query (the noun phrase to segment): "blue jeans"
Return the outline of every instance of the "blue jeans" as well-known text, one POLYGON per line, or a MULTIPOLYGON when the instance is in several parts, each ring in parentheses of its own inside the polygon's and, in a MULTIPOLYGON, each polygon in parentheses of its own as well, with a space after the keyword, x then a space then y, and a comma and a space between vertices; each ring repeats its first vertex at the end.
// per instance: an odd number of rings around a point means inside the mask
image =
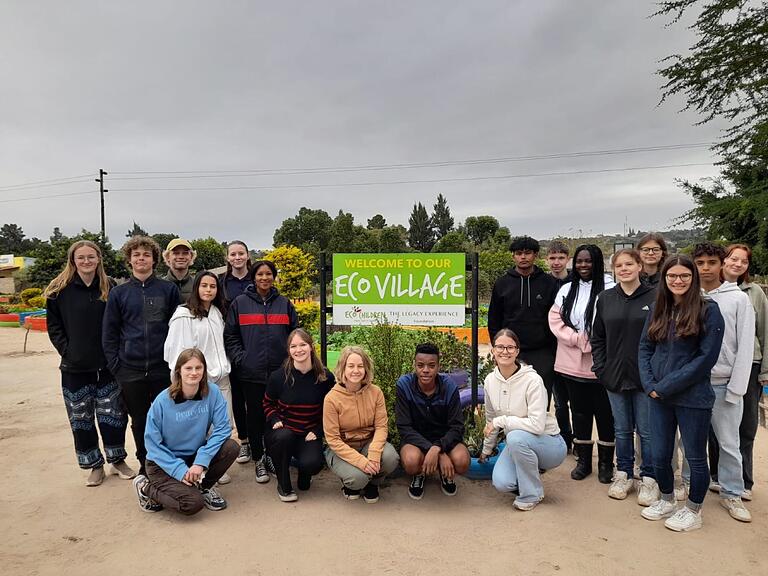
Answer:
POLYGON ((674 449, 676 430, 679 426, 681 440, 690 469, 690 485, 688 507, 695 511, 700 509, 706 495, 709 484, 709 475, 706 446, 709 428, 712 417, 712 410, 681 407, 667 404, 659 399, 650 399, 650 426, 653 431, 651 438, 651 452, 654 464, 655 477, 664 500, 674 501, 674 477, 671 463, 674 449))
POLYGON ((644 391, 615 392, 607 391, 613 415, 615 434, 617 469, 626 473, 629 479, 634 477, 634 437, 635 429, 640 438, 642 463, 641 468, 641 478, 646 476, 654 478, 655 474, 653 468, 650 425, 649 420, 650 399, 644 391))
POLYGON ((560 435, 536 435, 526 431, 518 430, 513 430, 506 435, 506 446, 499 456, 493 469, 492 482, 495 488, 501 492, 509 492, 518 491, 519 495, 517 499, 521 502, 538 502, 544 495, 543 485, 540 478, 539 469, 551 469, 560 465, 566 457, 567 449, 565 442, 560 435))
POLYGON ((714 385, 713 389, 715 393, 715 403, 713 407, 711 424, 718 443, 719 457, 717 476, 721 488, 720 493, 721 497, 728 498, 741 497, 744 487, 739 431, 743 410, 743 398, 739 398, 736 405, 725 401, 727 385, 714 385))

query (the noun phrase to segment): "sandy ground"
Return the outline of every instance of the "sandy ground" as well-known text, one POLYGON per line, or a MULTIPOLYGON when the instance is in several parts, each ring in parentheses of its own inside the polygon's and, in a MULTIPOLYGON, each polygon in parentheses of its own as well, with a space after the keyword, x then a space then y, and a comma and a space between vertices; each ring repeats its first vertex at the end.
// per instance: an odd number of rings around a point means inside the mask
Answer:
MULTIPOLYGON (((0 328, 0 469, 4 470, 0 503, 0 571, 3 575, 82 574, 199 574, 214 571, 220 574, 326 574, 345 575, 438 573, 443 574, 681 574, 756 575, 768 573, 768 543, 766 515, 768 505, 768 433, 761 428, 757 442, 755 499, 749 506, 755 519, 751 525, 733 521, 710 492, 704 506, 704 529, 681 535, 642 519, 634 496, 624 501, 610 500, 594 475, 579 483, 568 478, 573 459, 545 475, 546 500, 531 513, 516 512, 509 496, 498 494, 487 482, 460 480, 456 498, 443 497, 436 483, 428 483, 424 499, 416 503, 408 497, 404 477, 384 488, 378 505, 343 500, 336 479, 325 470, 296 504, 283 504, 276 497, 274 480, 265 486, 254 483, 252 465, 233 465, 233 482, 222 489, 230 508, 221 512, 204 511, 189 519, 167 512, 148 514, 138 509, 130 482, 111 476, 100 488, 86 488, 85 473, 78 469, 60 390, 56 356, 44 333, 30 333, 28 354, 21 354, 24 333, 21 329, 0 328)), ((133 447, 128 433, 129 453, 133 447)))

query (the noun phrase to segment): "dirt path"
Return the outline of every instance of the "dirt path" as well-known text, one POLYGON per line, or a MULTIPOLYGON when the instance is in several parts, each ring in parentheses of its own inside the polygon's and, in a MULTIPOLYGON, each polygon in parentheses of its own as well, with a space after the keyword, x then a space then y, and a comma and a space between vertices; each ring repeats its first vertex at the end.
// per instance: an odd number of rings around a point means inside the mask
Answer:
POLYGON ((748 505, 755 519, 749 526, 732 520, 710 492, 704 505, 704 529, 690 534, 676 534, 642 519, 634 497, 622 502, 610 500, 594 475, 578 484, 567 477, 573 460, 545 475, 546 500, 530 514, 513 510, 510 497, 496 493, 488 482, 459 481, 459 495, 450 499, 442 496, 436 483, 428 483, 424 499, 417 503, 408 498, 404 478, 383 489, 380 503, 373 505, 341 499, 338 482, 325 470, 298 503, 290 505, 277 501, 274 482, 256 486, 251 465, 233 465, 233 482, 222 489, 230 508, 217 514, 206 510, 191 519, 164 512, 152 515, 138 510, 130 483, 111 476, 98 488, 85 488, 83 471, 78 470, 60 390, 56 355, 44 334, 30 333, 29 353, 22 355, 23 330, 0 327, 0 469, 4 471, 0 501, 0 571, 3 575, 92 574, 201 574, 214 571, 221 575, 259 574, 282 575, 327 574, 360 576, 378 574, 623 574, 679 574, 758 575, 768 573, 768 522, 768 434, 761 428, 755 453, 756 499, 748 505))

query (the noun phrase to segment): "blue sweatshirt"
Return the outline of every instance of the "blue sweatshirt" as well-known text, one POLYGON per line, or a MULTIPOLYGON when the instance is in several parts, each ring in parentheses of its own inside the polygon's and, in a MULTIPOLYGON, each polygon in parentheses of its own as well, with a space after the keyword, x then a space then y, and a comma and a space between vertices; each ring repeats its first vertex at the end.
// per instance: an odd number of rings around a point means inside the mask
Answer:
POLYGON ((199 465, 208 468, 210 462, 231 434, 231 428, 228 417, 226 401, 215 384, 209 382, 207 396, 186 400, 182 398, 177 401, 172 399, 167 389, 160 393, 153 402, 148 413, 144 437, 147 453, 147 459, 152 461, 174 478, 181 481, 189 468, 187 462, 194 457, 193 465, 199 465), (211 433, 208 437, 208 430, 212 427, 211 433))

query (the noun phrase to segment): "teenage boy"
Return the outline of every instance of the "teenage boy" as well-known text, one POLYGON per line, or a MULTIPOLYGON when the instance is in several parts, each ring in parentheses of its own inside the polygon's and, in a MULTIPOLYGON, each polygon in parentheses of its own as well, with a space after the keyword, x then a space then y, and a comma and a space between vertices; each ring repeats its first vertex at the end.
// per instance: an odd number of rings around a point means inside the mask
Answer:
POLYGON ((136 456, 140 463, 140 474, 146 475, 145 465, 146 453, 144 442, 144 432, 148 410, 155 397, 170 384, 170 375, 163 356, 164 344, 168 331, 168 323, 180 301, 179 289, 174 284, 158 278, 153 274, 160 257, 160 248, 152 238, 141 236, 132 236, 121 249, 132 275, 128 281, 112 289, 109 294, 103 319, 102 344, 108 367, 121 387, 122 396, 131 419, 131 427, 136 447, 136 456))
POLYGON ((448 377, 439 373, 439 350, 433 343, 423 343, 416 347, 414 361, 414 372, 400 377, 397 383, 395 408, 396 422, 401 442, 400 456, 402 465, 406 473, 413 477, 408 490, 411 498, 418 500, 423 497, 425 477, 438 472, 440 479, 442 492, 448 496, 456 495, 457 489, 454 478, 465 473, 470 466, 470 457, 467 447, 463 444, 464 424, 458 388, 448 377))
POLYGON ((184 303, 188 302, 191 293, 194 280, 194 276, 189 269, 193 265, 197 255, 190 242, 181 238, 177 238, 170 241, 162 255, 165 262, 169 269, 168 274, 162 278, 173 283, 178 287, 182 299, 184 303))
MULTIPOLYGON (((573 436, 570 418, 569 397, 566 385, 554 372, 552 389, 555 407, 555 414, 561 435, 565 441, 569 451, 571 451, 573 436)), ((547 251, 547 262, 550 269, 550 275, 556 279, 558 288, 572 279, 567 270, 567 264, 569 257, 569 248, 563 241, 555 240, 549 244, 547 251)))
POLYGON ((549 327, 548 314, 555 300, 559 287, 557 280, 534 264, 540 249, 539 241, 527 236, 513 238, 510 246, 516 266, 497 280, 494 286, 488 312, 488 330, 492 342, 496 333, 502 328, 512 329, 520 338, 520 350, 519 359, 532 366, 543 380, 550 400, 551 399, 554 379, 554 366, 557 342, 549 327))
POLYGON ((563 241, 555 240, 550 243, 547 250, 547 263, 550 270, 550 274, 558 281, 560 286, 571 280, 570 276, 567 270, 567 264, 569 257, 569 250, 567 245, 563 241))
POLYGON ((744 522, 751 522, 751 515, 742 502, 741 496, 744 490, 739 430, 743 411, 743 397, 747 389, 751 368, 754 348, 755 326, 754 310, 748 297, 734 283, 721 281, 721 270, 725 256, 725 249, 707 242, 695 245, 693 257, 698 270, 702 289, 706 295, 717 303, 725 322, 723 341, 718 360, 711 373, 711 381, 715 396, 711 422, 715 438, 710 435, 710 442, 717 442, 719 450, 719 461, 716 471, 722 505, 734 519, 744 522))

